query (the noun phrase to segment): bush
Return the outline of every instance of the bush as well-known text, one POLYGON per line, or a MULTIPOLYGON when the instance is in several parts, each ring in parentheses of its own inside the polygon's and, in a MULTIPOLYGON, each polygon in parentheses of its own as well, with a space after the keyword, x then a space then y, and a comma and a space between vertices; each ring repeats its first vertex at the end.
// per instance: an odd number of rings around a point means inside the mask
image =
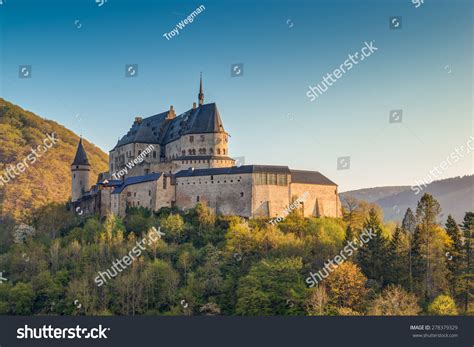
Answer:
POLYGON ((448 295, 446 295, 442 294, 442 295, 437 296, 433 301, 428 307, 428 313, 431 315, 439 315, 437 316, 446 315, 456 315, 458 314, 454 300, 448 295))

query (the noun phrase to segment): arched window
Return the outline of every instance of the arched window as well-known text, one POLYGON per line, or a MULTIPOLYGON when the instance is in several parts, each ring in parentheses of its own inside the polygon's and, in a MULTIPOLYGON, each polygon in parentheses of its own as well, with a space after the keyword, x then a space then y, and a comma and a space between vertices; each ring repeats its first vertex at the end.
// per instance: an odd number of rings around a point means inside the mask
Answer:
POLYGON ((192 151, 190 148, 188 151, 188 155, 192 155, 192 151))
POLYGON ((220 149, 217 149, 217 154, 220 155, 221 154, 220 149))
POLYGON ((209 154, 213 154, 213 150, 211 147, 209 150, 209 154))
POLYGON ((194 148, 192 151, 193 156, 194 155, 196 155, 196 151, 194 148))
POLYGON ((224 148, 223 150, 223 155, 227 154, 226 153, 226 150, 224 148))

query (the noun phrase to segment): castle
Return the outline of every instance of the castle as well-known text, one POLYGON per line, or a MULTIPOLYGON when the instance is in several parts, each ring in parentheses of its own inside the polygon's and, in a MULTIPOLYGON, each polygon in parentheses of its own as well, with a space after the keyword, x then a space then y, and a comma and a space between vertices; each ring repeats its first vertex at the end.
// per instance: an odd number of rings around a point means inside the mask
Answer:
POLYGON ((127 207, 143 207, 156 211, 163 207, 176 207, 183 210, 194 207, 198 203, 205 204, 218 214, 248 217, 280 217, 298 201, 298 207, 304 216, 319 216, 341 217, 341 207, 336 184, 318 172, 293 170, 285 166, 255 165, 237 165, 229 155, 228 148, 229 135, 225 130, 216 103, 205 104, 201 78, 197 104, 177 117, 172 105, 168 111, 146 118, 136 117, 132 126, 109 153, 109 171, 99 175, 97 182, 91 187, 89 183, 90 165, 81 138, 71 167, 72 179, 72 207, 81 214, 98 214, 103 217, 110 213, 124 217, 127 207))

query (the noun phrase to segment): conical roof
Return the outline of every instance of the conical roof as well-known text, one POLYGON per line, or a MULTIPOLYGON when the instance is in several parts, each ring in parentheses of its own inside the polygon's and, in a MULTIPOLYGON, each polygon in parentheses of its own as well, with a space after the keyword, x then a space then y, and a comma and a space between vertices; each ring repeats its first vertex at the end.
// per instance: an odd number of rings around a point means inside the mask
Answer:
POLYGON ((87 155, 82 143, 82 138, 81 138, 79 143, 78 146, 74 160, 72 164, 73 165, 86 165, 90 166, 89 162, 88 161, 87 155))

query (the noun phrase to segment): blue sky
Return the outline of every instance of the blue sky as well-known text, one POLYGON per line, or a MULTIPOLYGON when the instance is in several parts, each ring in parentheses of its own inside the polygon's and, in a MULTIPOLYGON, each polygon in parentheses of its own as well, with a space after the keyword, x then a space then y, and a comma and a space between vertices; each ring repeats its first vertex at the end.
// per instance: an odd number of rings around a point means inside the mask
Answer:
MULTIPOLYGON (((427 0, 418 8, 409 0, 239 1, 129 1, 109 0, 100 8, 95 0, 71 1, 32 1, 4 0, 0 7, 1 33, 0 96, 43 117, 54 120, 86 138, 107 152, 128 129, 137 115, 145 117, 164 111, 172 104, 178 114, 190 108, 198 93, 199 73, 203 71, 205 101, 217 103, 227 131, 231 134, 230 156, 245 156, 246 164, 288 165, 293 168, 320 171, 340 185, 340 190, 389 185, 412 185, 414 180, 424 177, 459 145, 465 144, 473 132, 472 112, 473 48, 472 20, 473 5, 471 0, 427 0), (317 84, 352 54, 362 48, 365 41, 374 41, 378 51, 349 71, 313 103, 306 96, 308 86, 317 84), (169 41, 162 35, 202 4, 206 9, 169 41), (403 109, 403 123, 389 124, 389 110, 403 109), (32 78, 21 80, 18 76, 19 65, 32 65, 32 78), (244 63, 244 76, 231 78, 230 67, 234 63, 244 63), (350 170, 337 170, 337 157, 351 156, 350 170), (125 64, 138 64, 138 77, 125 78, 125 64), (390 16, 402 16, 402 29, 389 30, 390 16)), ((444 178, 473 173, 473 162, 471 153, 445 171, 444 178)))

